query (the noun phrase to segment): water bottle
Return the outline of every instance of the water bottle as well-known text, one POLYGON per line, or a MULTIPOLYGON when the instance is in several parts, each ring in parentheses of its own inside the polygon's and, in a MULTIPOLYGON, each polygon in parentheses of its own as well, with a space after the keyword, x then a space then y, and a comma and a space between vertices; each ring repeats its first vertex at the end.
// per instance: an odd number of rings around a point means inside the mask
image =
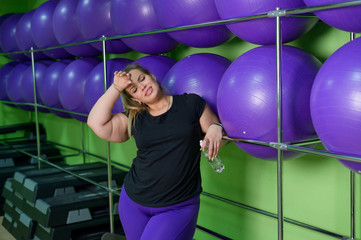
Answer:
MULTIPOLYGON (((217 156, 213 159, 210 159, 208 156, 208 146, 206 146, 206 148, 203 152, 204 155, 207 159, 209 163, 215 172, 219 173, 223 171, 224 169, 225 168, 223 163, 219 157, 219 155, 215 155, 217 156)), ((204 141, 200 140, 200 146, 202 147, 203 142, 204 141)))

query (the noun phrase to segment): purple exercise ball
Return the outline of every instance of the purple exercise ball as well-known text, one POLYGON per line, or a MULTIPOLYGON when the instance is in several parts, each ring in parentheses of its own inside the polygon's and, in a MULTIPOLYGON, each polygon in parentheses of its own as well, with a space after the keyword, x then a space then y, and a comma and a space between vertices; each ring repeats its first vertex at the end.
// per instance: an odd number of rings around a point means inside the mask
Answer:
MULTIPOLYGON (((154 0, 154 7, 159 23, 162 28, 172 28, 187 25, 198 24, 207 22, 221 20, 215 5, 214 0, 198 0, 194 1, 174 0, 171 1, 167 0, 154 0)), ((225 25, 219 25, 215 26, 211 26, 177 31, 173 31, 168 33, 173 39, 185 45, 198 48, 205 48, 217 46, 231 39, 234 35, 229 31, 225 25)))
MULTIPOLYGON (((31 10, 23 15, 19 20, 16 27, 16 42, 18 46, 21 51, 29 51, 33 46, 34 50, 38 47, 36 47, 32 37, 31 30, 31 24, 32 16, 35 10, 31 10)), ((41 52, 34 52, 34 56, 35 60, 38 60, 49 59, 49 57, 41 52)), ((30 53, 26 53, 25 55, 30 58, 31 58, 31 54, 30 53)))
MULTIPOLYGON (((38 48, 45 48, 54 47, 60 45, 55 36, 54 32, 53 23, 52 18, 53 20, 53 14, 58 2, 57 0, 49 0, 40 5, 34 12, 32 17, 31 26, 31 31, 33 39, 35 43, 38 48)), ((65 58, 70 58, 74 56, 69 53, 63 48, 57 48, 55 49, 47 50, 43 52, 45 54, 50 57, 55 59, 60 58, 60 59, 65 58)))
MULTIPOLYGON (((34 89, 32 65, 28 66, 23 75, 21 81, 22 88, 21 89, 21 93, 25 102, 30 103, 34 103, 34 89)), ((47 68, 52 62, 53 61, 48 61, 44 61, 35 62, 34 64, 35 74, 36 88, 36 92, 37 98, 36 99, 38 104, 43 104, 43 103, 40 98, 39 90, 39 86, 41 82, 44 77, 44 74, 47 68)), ((42 112, 48 112, 48 110, 41 107, 37 109, 42 112)))
MULTIPOLYGON (((73 61, 66 66, 63 71, 61 75, 59 80, 58 93, 60 101, 62 105, 63 109, 70 111, 79 113, 84 114, 88 114, 85 104, 84 99, 84 90, 85 84, 89 74, 93 69, 101 60, 94 58, 81 58, 73 61)), ((75 114, 71 114, 72 117, 80 121, 86 122, 87 117, 75 114)))
POLYGON ((160 55, 149 55, 140 58, 133 62, 138 64, 146 69, 148 69, 156 78, 159 83, 162 83, 166 74, 167 74, 170 69, 177 61, 169 57, 160 55))
POLYGON ((178 61, 168 72, 164 78, 163 84, 172 94, 195 93, 202 97, 207 103, 216 115, 217 113, 217 93, 219 84, 224 73, 231 63, 232 62, 225 57, 210 53, 198 53, 196 54, 190 55, 178 61))
MULTIPOLYGON (((327 24, 331 26, 345 31, 352 32, 361 33, 361 5, 355 5, 353 6, 323 10, 315 11, 314 10, 314 14, 320 19, 327 24)), ((319 5, 338 4, 336 3, 350 2, 350 0, 304 0, 305 4, 309 7, 317 6, 319 5)))
MULTIPOLYGON (((330 151, 340 154, 350 155, 361 158, 361 150, 360 146, 361 140, 361 59, 360 51, 361 47, 361 38, 357 38, 341 47, 330 56, 325 62, 317 75, 312 88, 311 97, 311 112, 312 118, 316 132, 324 146, 330 151)), ((352 170, 361 173, 361 163, 341 160, 341 164, 352 170)))
MULTIPOLYGON (((13 13, 9 13, 7 14, 1 15, 0 17, 0 36, 1 34, 2 30, 2 26, 5 21, 11 16, 15 14, 13 13)), ((0 38, 0 52, 7 52, 3 49, 2 44, 1 35, 0 38)))
POLYGON ((13 62, 10 62, 0 67, 0 100, 4 100, 8 101, 10 100, 7 94, 6 89, 6 84, 7 80, 11 74, 13 70, 17 64, 13 62))
MULTIPOLYGON (((268 142, 277 142, 277 132, 276 57, 276 46, 261 46, 248 51, 236 59, 225 72, 218 89, 217 102, 218 111, 220 119, 227 133, 231 137, 268 142)), ((282 116, 283 142, 291 142, 315 138, 316 134, 312 123, 310 111, 310 95, 313 81, 321 65, 320 61, 308 53, 300 49, 284 45, 282 50, 282 116)), ((277 160, 277 150, 266 147, 243 143, 235 143, 246 152, 255 157, 266 160, 277 160)), ((292 152, 284 151, 284 159, 288 159, 300 156, 300 154, 292 152)))
POLYGON ((0 28, 1 26, 5 20, 9 17, 15 13, 7 13, 0 16, 0 28))
MULTIPOLYGON (((124 35, 157 30, 161 28, 158 22, 153 6, 152 0, 111 0, 111 18, 115 32, 120 35, 124 35)), ((151 34, 140 36, 122 38, 123 42, 131 48, 136 51, 147 54, 156 54, 169 52, 177 47, 178 43, 165 33, 158 33, 156 34, 151 34)))
MULTIPOLYGON (((84 97, 85 105, 88 111, 90 111, 95 103, 104 93, 104 71, 103 62, 101 62, 90 72, 85 85, 84 92, 84 97)), ((106 77, 107 75, 107 80, 106 84, 108 89, 112 85, 113 81, 114 71, 122 71, 128 64, 132 63, 132 60, 123 58, 116 58, 107 60, 106 64, 107 66, 106 71, 107 69, 106 77)), ((124 111, 122 103, 120 98, 118 98, 113 109, 113 113, 119 113, 124 111)))
MULTIPOLYGON (((102 0, 92 1, 84 0, 80 0, 77 7, 76 14, 77 22, 83 37, 88 40, 102 37, 102 35, 108 37, 117 35, 114 30, 111 20, 110 9, 111 4, 111 0, 102 0)), ((125 45, 121 39, 117 39, 113 40, 106 40, 106 52, 111 53, 123 53, 131 51, 132 49, 125 45)), ((102 42, 98 41, 91 44, 99 50, 103 50, 102 42)))
MULTIPOLYGON (((2 23, 3 25, 4 21, 12 15, 14 14, 12 13, 6 13, 8 14, 1 15, 0 18, 0 32, 1 34, 2 23)), ((0 52, 4 52, 3 47, 2 49, 1 37, 0 39, 0 52)))
MULTIPOLYGON (((21 93, 22 86, 21 84, 22 78, 26 69, 31 65, 29 62, 24 62, 16 64, 16 65, 11 73, 7 79, 6 84, 6 91, 9 99, 14 102, 20 102, 24 103, 25 101, 21 93)), ((13 105, 15 106, 25 110, 29 111, 33 110, 33 108, 29 106, 13 105)))
MULTIPOLYGON (((264 0, 215 0, 218 11, 222 19, 226 19, 250 16, 252 15, 261 14, 271 11, 276 10, 276 6, 282 9, 292 9, 305 7, 303 0, 280 0, 276 1, 264 0)), ((254 44, 263 45, 276 44, 276 18, 265 17, 267 18, 263 18, 250 20, 227 24, 227 27, 236 35, 243 40, 254 44)), ((295 40, 299 37, 307 32, 318 22, 318 18, 314 17, 300 17, 298 16, 294 17, 288 16, 282 18, 282 42, 285 43, 295 40)))
MULTIPOLYGON (((59 80, 62 73, 65 67, 72 61, 68 59, 64 59, 53 63, 46 68, 44 75, 40 82, 38 86, 39 93, 41 101, 46 106, 59 109, 63 109, 59 98, 58 91, 59 80)), ((71 118, 70 114, 54 110, 49 111, 60 117, 67 118, 71 118)))
MULTIPOLYGON (((19 21, 23 15, 23 13, 16 13, 18 14, 13 14, 7 17, 1 25, 0 32, 0 44, 2 48, 3 52, 14 52, 19 51, 21 50, 17 44, 16 39, 17 25, 19 21)), ((6 56, 10 58, 19 61, 23 61, 28 60, 30 59, 23 54, 12 54, 6 56)))
MULTIPOLYGON (((78 3, 78 0, 61 0, 57 5, 54 11, 52 19, 54 34, 58 42, 62 45, 79 42, 85 41, 85 38, 81 34, 80 30, 77 23, 76 15, 76 11, 78 3)), ((71 46, 65 48, 66 51, 75 56, 84 57, 96 56, 100 54, 100 51, 91 46, 89 43, 85 44, 71 46)))

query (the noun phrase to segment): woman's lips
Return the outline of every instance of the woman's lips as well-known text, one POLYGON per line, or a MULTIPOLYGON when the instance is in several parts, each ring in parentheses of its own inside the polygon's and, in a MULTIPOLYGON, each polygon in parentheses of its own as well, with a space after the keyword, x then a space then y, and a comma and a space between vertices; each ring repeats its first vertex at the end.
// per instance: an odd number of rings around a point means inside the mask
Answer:
POLYGON ((149 96, 152 92, 153 91, 152 87, 149 87, 146 91, 145 96, 149 96))

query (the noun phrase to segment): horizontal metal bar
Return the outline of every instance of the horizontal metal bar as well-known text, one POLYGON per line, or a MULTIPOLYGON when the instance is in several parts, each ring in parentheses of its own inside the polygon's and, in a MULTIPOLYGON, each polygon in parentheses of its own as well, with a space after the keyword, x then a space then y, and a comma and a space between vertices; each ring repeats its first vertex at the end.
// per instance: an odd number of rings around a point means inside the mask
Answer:
POLYGON ((297 146, 309 145, 321 143, 321 140, 317 138, 318 139, 311 139, 298 141, 292 142, 287 142, 286 144, 297 146))
POLYGON ((15 137, 13 138, 8 138, 0 139, 0 144, 2 141, 9 142, 16 141, 25 140, 29 140, 29 138, 23 137, 15 137))
POLYGON ((329 151, 303 147, 301 146, 295 146, 283 143, 270 142, 266 142, 253 140, 242 139, 229 137, 224 135, 223 139, 229 141, 246 143, 263 146, 265 146, 286 151, 292 151, 306 153, 310 154, 317 155, 334 158, 350 161, 357 162, 361 163, 361 158, 349 155, 344 154, 340 154, 329 151))
MULTIPOLYGON (((164 33, 182 30, 204 27, 210 26, 227 24, 244 21, 257 19, 269 17, 277 17, 277 14, 274 14, 274 11, 269 11, 269 12, 242 17, 213 21, 196 24, 186 25, 171 28, 167 28, 150 31, 128 34, 114 36, 108 37, 103 36, 99 38, 80 42, 67 44, 63 45, 54 46, 46 48, 40 48, 27 51, 20 51, 5 53, 0 53, 0 57, 1 56, 16 54, 23 54, 31 52, 37 52, 49 50, 54 49, 67 47, 84 44, 107 40, 121 39, 122 38, 139 36, 160 33, 164 33)), ((352 6, 361 5, 361 0, 356 0, 358 1, 353 1, 340 3, 321 5, 311 7, 307 7, 294 9, 282 10, 282 16, 289 16, 293 14, 301 14, 315 11, 352 6)))
POLYGON ((72 172, 44 159, 35 155, 29 153, 21 149, 5 143, 5 145, 6 145, 18 151, 19 152, 24 154, 32 158, 37 159, 43 163, 45 163, 64 172, 65 172, 78 178, 88 182, 94 185, 102 188, 109 192, 116 193, 118 192, 113 190, 114 189, 109 189, 109 188, 96 182, 92 180, 75 173, 72 172))
POLYGON ((78 154, 81 154, 82 151, 80 149, 70 146, 62 144, 48 140, 47 141, 48 143, 53 144, 57 146, 64 147, 62 148, 67 148, 78 152, 78 154))
POLYGON ((361 163, 361 159, 360 157, 356 157, 349 155, 340 154, 328 151, 316 149, 301 147, 303 146, 297 146, 287 145, 287 151, 292 151, 306 153, 311 154, 328 157, 355 162, 361 163))
POLYGON ((32 106, 34 106, 34 103, 28 103, 16 102, 4 100, 0 100, 0 103, 8 104, 17 105, 32 106))
MULTIPOLYGON (((209 197, 215 199, 219 200, 223 202, 249 210, 264 215, 275 218, 278 218, 277 214, 276 214, 263 210, 243 204, 224 198, 210 193, 204 192, 201 193, 201 194, 209 197)), ((348 239, 348 237, 335 233, 307 224, 288 218, 284 217, 284 221, 293 224, 307 229, 316 231, 339 239, 348 239)))
POLYGON ((47 156, 47 159, 51 159, 64 158, 75 157, 80 155, 78 154, 67 154, 65 155, 51 156, 47 156))
POLYGON ((87 114, 86 114, 75 112, 70 111, 62 109, 50 107, 40 104, 31 103, 13 102, 12 101, 0 100, 0 103, 10 104, 17 105, 31 106, 35 107, 35 106, 49 110, 51 110, 66 113, 82 116, 86 117, 89 115, 87 114))
MULTIPOLYGON (((49 107, 44 105, 38 104, 36 104, 38 107, 46 109, 60 112, 67 113, 71 114, 76 115, 87 117, 89 115, 87 114, 75 112, 70 111, 62 109, 49 107)), ((33 105, 35 105, 34 103, 33 105)))
POLYGON ((195 227, 201 231, 213 236, 219 238, 217 239, 229 240, 233 240, 230 238, 226 237, 221 234, 215 232, 204 227, 198 225, 195 227))
POLYGON ((356 1, 343 2, 339 3, 329 4, 320 5, 309 7, 299 8, 286 10, 286 13, 289 14, 300 14, 317 11, 323 10, 327 10, 332 9, 346 7, 352 6, 361 5, 361 1, 360 0, 356 0, 356 1))
POLYGON ((223 139, 226 140, 234 142, 239 142, 252 144, 257 145, 270 147, 269 142, 260 141, 256 140, 244 139, 236 138, 225 136, 223 136, 223 139))
MULTIPOLYGON (((52 144, 61 146, 67 148, 71 148, 71 149, 79 152, 79 154, 83 153, 97 158, 105 162, 107 161, 107 158, 101 156, 85 151, 83 151, 80 149, 65 145, 61 144, 51 141, 46 141, 52 144)), ((115 166, 121 167, 128 170, 130 169, 130 167, 126 165, 120 163, 114 162, 112 160, 112 165, 115 166)))
MULTIPOLYGON (((102 157, 98 155, 85 151, 84 152, 85 154, 95 157, 105 162, 106 164, 107 162, 107 158, 102 157)), ((116 165, 126 169, 129 170, 130 168, 129 166, 119 163, 111 161, 113 162, 111 164, 115 166, 116 165)))

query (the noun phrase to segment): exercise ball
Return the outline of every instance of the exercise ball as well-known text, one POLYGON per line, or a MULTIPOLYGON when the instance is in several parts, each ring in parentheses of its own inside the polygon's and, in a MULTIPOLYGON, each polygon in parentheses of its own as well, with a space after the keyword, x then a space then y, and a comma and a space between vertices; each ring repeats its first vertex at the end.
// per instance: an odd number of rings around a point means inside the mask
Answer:
POLYGON ((6 84, 7 80, 12 72, 16 65, 16 63, 12 62, 10 62, 0 67, 0 100, 4 100, 8 101, 10 100, 7 94, 6 89, 6 84))
MULTIPOLYGON (((215 0, 218 11, 222 19, 226 19, 243 17, 266 13, 275 10, 277 6, 284 10, 305 7, 303 0, 280 0, 276 1, 264 0, 229 0, 225 1, 221 0, 215 0)), ((276 44, 276 18, 272 17, 266 17, 264 18, 256 19, 227 24, 227 27, 236 35, 243 40, 254 44, 263 45, 276 44)), ((310 30, 318 21, 318 17, 300 17, 298 16, 294 17, 288 16, 282 18, 282 42, 285 43, 295 40, 310 30)))
MULTIPOLYGON (((178 0, 154 0, 154 7, 159 23, 162 28, 172 28, 187 25, 197 24, 220 20, 220 18, 215 5, 214 0, 196 0, 192 1, 178 0)), ((185 45, 198 48, 205 48, 217 46, 231 39, 234 35, 229 31, 225 25, 217 25, 185 30, 174 31, 167 33, 175 40, 185 45)))
MULTIPOLYGON (((1 31, 2 25, 6 19, 12 15, 14 14, 12 13, 6 13, 8 14, 1 15, 0 18, 0 33, 1 35, 1 31)), ((0 52, 4 52, 4 51, 1 45, 1 37, 0 39, 0 52)))
MULTIPOLYGON (((124 35, 157 30, 161 28, 158 22, 157 17, 154 11, 152 0, 111 0, 111 19, 115 32, 120 35, 124 35)), ((170 51, 177 47, 178 43, 165 33, 158 33, 156 34, 149 34, 141 36, 130 37, 122 38, 123 42, 131 48, 136 51, 147 54, 154 54, 165 53, 170 51)))
MULTIPOLYGON (((23 86, 19 89, 23 98, 25 102, 30 103, 35 103, 34 96, 34 87, 33 72, 32 65, 29 65, 25 70, 23 76, 22 74, 21 82, 21 86, 23 86)), ((44 76, 44 74, 48 66, 51 62, 49 61, 40 61, 34 63, 35 74, 36 92, 37 97, 36 100, 38 104, 43 104, 40 98, 39 93, 39 89, 38 87, 44 76)), ((48 110, 40 107, 37 109, 42 112, 48 112, 48 110)))
MULTIPOLYGON (((361 32, 361 5, 355 5, 353 6, 323 10, 315 11, 314 10, 314 14, 320 19, 327 24, 331 26, 345 31, 359 33, 361 32)), ((309 7, 317 6, 319 5, 338 4, 336 3, 350 2, 350 0, 304 0, 305 4, 309 7)))
MULTIPOLYGON (((14 102, 17 102, 24 103, 25 101, 21 93, 22 85, 21 86, 22 77, 27 67, 31 65, 29 62, 20 62, 22 63, 17 63, 13 70, 7 79, 6 84, 6 89, 7 95, 10 100, 14 102)), ((28 111, 32 110, 33 108, 29 106, 19 105, 13 105, 15 106, 28 111)))
MULTIPOLYGON (((219 116, 227 133, 231 137, 268 142, 277 142, 277 112, 276 47, 270 45, 255 48, 246 52, 236 59, 225 72, 220 83, 217 96, 217 104, 219 116)), ((282 47, 282 118, 283 142, 291 142, 315 138, 316 134, 312 123, 310 111, 310 95, 313 82, 316 75, 321 65, 320 61, 308 53, 300 49, 286 45, 282 47)), ((266 147, 243 143, 236 143, 241 149, 257 158, 268 160, 277 160, 277 150, 266 147)), ((298 153, 284 151, 284 159, 290 159, 302 155, 298 153)))
MULTIPOLYGON (((84 88, 87 78, 89 74, 93 69, 101 60, 94 58, 81 58, 73 61, 66 66, 61 75, 59 80, 58 93, 60 101, 62 105, 63 109, 70 111, 79 113, 84 114, 88 114, 85 104, 84 99, 84 88)), ((71 114, 72 117, 80 121, 86 122, 87 117, 75 114, 71 114)))
MULTIPOLYGON (((20 51, 20 50, 16 42, 16 36, 17 24, 23 15, 22 13, 16 13, 18 14, 13 14, 7 17, 1 25, 0 32, 0 44, 2 48, 3 52, 13 52, 20 51)), ((7 55, 7 57, 18 61, 24 61, 30 59, 23 54, 10 54, 12 55, 7 55)))
POLYGON ((224 57, 210 53, 198 53, 196 54, 190 55, 178 61, 168 72, 164 78, 163 84, 172 94, 195 93, 202 97, 207 103, 216 115, 217 113, 217 93, 219 84, 224 73, 231 63, 231 61, 224 57))
MULTIPOLYGON (((54 11, 52 19, 52 25, 56 39, 61 45, 85 41, 85 39, 82 35, 78 26, 76 16, 76 9, 78 4, 78 0, 61 0, 57 5, 54 11)), ((65 50, 71 54, 75 56, 84 57, 96 56, 100 54, 100 51, 94 48, 91 44, 87 43, 88 44, 83 44, 66 47, 65 50)))
MULTIPOLYGON (((341 47, 328 58, 323 65, 317 75, 312 88, 311 99, 311 113, 314 126, 318 136, 325 147, 330 151, 340 154, 350 155, 361 158, 361 150, 360 146, 361 140, 361 59, 360 51, 361 47, 361 38, 357 38, 341 47)), ((352 170, 361 173, 361 163, 340 160, 342 164, 352 170)))
MULTIPOLYGON (((53 21, 53 14, 58 2, 57 0, 49 0, 40 5, 34 12, 32 17, 31 24, 31 32, 33 39, 35 43, 38 48, 45 48, 54 47, 60 45, 56 38, 54 34, 53 21)), ((63 48, 54 49, 43 51, 43 53, 52 58, 56 59, 69 58, 74 57, 63 48)))
MULTIPOLYGON (((23 14, 23 15, 19 20, 16 26, 16 32, 15 37, 19 50, 24 51, 29 51, 32 46, 35 51, 36 47, 31 34, 31 21, 34 10, 32 10, 28 12, 23 14)), ((41 52, 34 52, 34 56, 35 60, 38 60, 49 59, 49 57, 41 52)), ((29 58, 31 58, 31 53, 25 53, 25 55, 29 58)))
MULTIPOLYGON (((13 13, 10 13, 2 15, 0 17, 0 34, 1 36, 2 27, 3 23, 11 16, 13 15, 13 13)), ((3 49, 2 45, 2 42, 1 37, 0 35, 0 52, 7 52, 3 49)))
MULTIPOLYGON (((37 86, 39 91, 39 95, 42 103, 47 106, 52 108, 63 109, 59 98, 58 91, 59 80, 62 73, 65 68, 72 61, 69 59, 65 59, 58 61, 54 62, 46 68, 44 75, 41 79, 39 85, 37 86)), ((70 114, 55 110, 51 110, 49 111, 60 117, 67 118, 71 118, 70 114)))
MULTIPOLYGON (((85 85, 84 92, 84 97, 85 105, 88 111, 90 111, 96 102, 104 93, 104 69, 103 62, 101 62, 90 72, 85 85)), ((107 70, 106 77, 107 77, 106 86, 107 90, 111 86, 113 82, 114 72, 117 71, 122 71, 126 66, 132 62, 132 60, 123 58, 117 58, 113 59, 106 60, 106 72, 107 70)), ((113 113, 118 113, 124 111, 122 103, 120 98, 118 98, 113 109, 113 113)))
POLYGON ((169 57, 160 55, 149 55, 140 58, 133 62, 138 64, 146 69, 148 69, 156 78, 158 82, 162 84, 163 81, 165 76, 170 69, 176 62, 177 61, 169 57))
MULTIPOLYGON (((82 36, 87 40, 99 38, 103 35, 107 37, 114 36, 116 35, 111 20, 110 14, 110 10, 111 0, 101 0, 93 1, 83 0, 79 0, 76 12, 77 23, 78 23, 82 36)), ((113 40, 106 40, 106 52, 111 53, 123 53, 131 51, 131 48, 124 44, 121 39, 117 39, 113 40)), ((98 41, 91 44, 97 49, 101 50, 103 49, 102 42, 98 41)))

